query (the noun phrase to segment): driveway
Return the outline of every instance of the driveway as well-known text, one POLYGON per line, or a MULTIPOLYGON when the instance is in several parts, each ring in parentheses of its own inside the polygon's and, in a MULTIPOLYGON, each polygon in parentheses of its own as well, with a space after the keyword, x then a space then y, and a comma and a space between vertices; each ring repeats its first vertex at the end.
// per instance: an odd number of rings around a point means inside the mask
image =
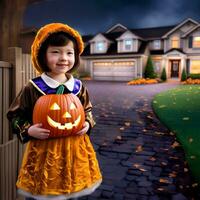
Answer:
POLYGON ((91 140, 95 148, 103 176, 103 184, 91 195, 80 199, 90 199, 94 200, 99 199, 114 199, 118 200, 126 199, 163 200, 171 199, 175 200, 196 199, 200 199, 197 192, 196 184, 190 175, 187 164, 184 159, 184 153, 180 145, 176 142, 174 134, 169 132, 159 121, 154 114, 151 108, 151 102, 154 95, 161 92, 177 86, 179 82, 175 81, 167 83, 153 85, 129 86, 122 82, 108 82, 86 81, 85 84, 88 88, 91 100, 93 104, 93 113, 97 123, 91 134, 91 140))

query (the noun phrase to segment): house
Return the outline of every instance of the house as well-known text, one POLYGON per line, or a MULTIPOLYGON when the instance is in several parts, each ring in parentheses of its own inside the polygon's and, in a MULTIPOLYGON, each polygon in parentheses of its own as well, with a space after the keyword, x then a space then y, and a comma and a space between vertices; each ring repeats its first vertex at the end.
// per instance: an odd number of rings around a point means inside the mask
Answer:
POLYGON ((196 21, 190 18, 189 18, 176 25, 172 26, 149 28, 132 29, 126 27, 121 24, 117 24, 115 25, 105 32, 94 35, 82 36, 85 43, 85 49, 81 57, 81 70, 91 75, 92 78, 96 80, 108 80, 127 81, 134 78, 143 77, 144 71, 148 56, 151 55, 155 71, 159 76, 161 73, 163 68, 165 67, 168 78, 180 78, 183 68, 185 68, 188 74, 195 74, 200 73, 200 24, 196 21))
POLYGON ((99 33, 96 35, 88 37, 83 37, 85 44, 85 50, 81 56, 84 70, 90 74, 94 80, 115 80, 126 81, 135 78, 142 77, 144 72, 145 67, 148 56, 151 55, 155 71, 159 76, 161 73, 164 66, 166 70, 168 78, 180 78, 183 68, 185 68, 188 74, 193 73, 200 73, 200 24, 194 20, 189 18, 175 26, 135 29, 130 29, 120 24, 114 26, 104 33, 99 33))

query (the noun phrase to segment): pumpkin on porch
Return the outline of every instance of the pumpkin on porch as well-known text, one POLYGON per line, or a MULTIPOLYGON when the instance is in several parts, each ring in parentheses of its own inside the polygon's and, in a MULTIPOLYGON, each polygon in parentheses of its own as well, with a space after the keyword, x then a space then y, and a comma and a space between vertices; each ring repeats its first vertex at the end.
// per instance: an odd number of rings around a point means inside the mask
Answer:
POLYGON ((40 97, 37 101, 34 107, 33 114, 33 124, 40 123, 42 123, 42 127, 51 131, 50 132, 49 138, 59 137, 72 135, 81 130, 85 121, 85 115, 83 107, 79 99, 75 95, 71 93, 67 94, 63 94, 59 91, 55 94, 45 95, 40 97))

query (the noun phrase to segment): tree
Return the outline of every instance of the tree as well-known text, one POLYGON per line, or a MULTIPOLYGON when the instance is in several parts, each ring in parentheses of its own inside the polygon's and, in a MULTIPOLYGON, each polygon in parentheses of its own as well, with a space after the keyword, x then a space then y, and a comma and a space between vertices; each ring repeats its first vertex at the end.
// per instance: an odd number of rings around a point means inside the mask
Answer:
POLYGON ((38 1, 43 1, 41 0, 0 0, 0 50, 0 60, 6 60, 7 58, 7 48, 12 46, 19 46, 19 41, 20 31, 22 27, 23 22, 22 17, 23 19, 23 14, 27 5, 38 1))
POLYGON ((181 76, 181 81, 186 81, 187 80, 187 76, 185 68, 183 68, 181 76))
POLYGON ((160 77, 162 81, 166 81, 167 79, 166 70, 164 66, 161 74, 161 77, 160 77))
POLYGON ((144 76, 146 78, 156 78, 156 76, 153 65, 152 61, 151 56, 149 56, 147 62, 145 69, 144 76))

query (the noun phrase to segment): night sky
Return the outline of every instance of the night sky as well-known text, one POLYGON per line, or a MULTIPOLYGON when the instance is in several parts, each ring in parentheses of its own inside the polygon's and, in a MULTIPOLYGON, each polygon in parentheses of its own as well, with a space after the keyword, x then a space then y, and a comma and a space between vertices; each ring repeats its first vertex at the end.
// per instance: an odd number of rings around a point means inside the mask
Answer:
POLYGON ((181 22, 189 17, 199 22, 200 22, 200 0, 43 0, 45 1, 38 2, 28 6, 24 14, 24 27, 39 27, 45 24, 53 22, 62 22, 67 24, 78 30, 82 35, 91 34, 95 34, 106 31, 115 24, 120 23, 129 28, 141 28, 161 26, 174 25, 181 22))

